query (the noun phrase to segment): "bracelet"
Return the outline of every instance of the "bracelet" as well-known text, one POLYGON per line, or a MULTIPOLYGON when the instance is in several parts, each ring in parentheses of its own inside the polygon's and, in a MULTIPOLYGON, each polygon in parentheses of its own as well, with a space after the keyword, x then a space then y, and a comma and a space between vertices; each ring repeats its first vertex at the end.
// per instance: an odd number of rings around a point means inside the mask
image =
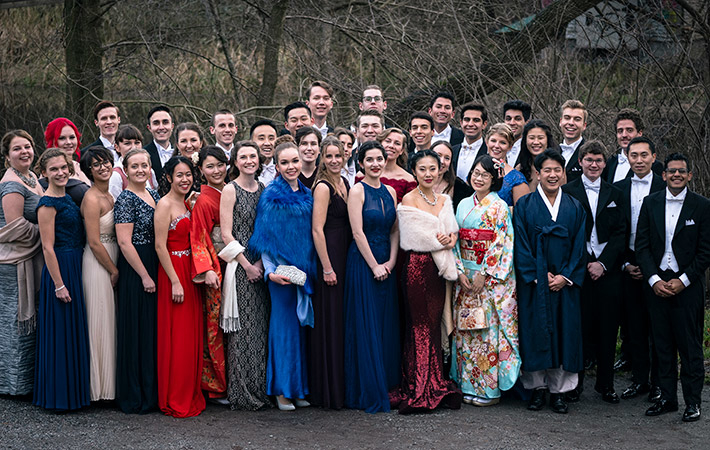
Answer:
POLYGON ((325 271, 324 269, 323 274, 326 275, 330 275, 334 273, 334 270, 329 271, 325 271))
POLYGON ((65 287, 67 286, 63 285, 55 289, 55 293, 57 293, 63 289, 67 288, 65 287))

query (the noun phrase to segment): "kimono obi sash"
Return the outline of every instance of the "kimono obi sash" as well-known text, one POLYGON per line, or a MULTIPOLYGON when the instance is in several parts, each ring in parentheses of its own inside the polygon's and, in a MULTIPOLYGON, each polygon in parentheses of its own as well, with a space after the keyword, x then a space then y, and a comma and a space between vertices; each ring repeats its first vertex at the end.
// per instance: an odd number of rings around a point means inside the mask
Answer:
POLYGON ((483 260, 488 249, 492 243, 496 238, 496 234, 493 230, 460 228, 459 233, 459 241, 461 257, 467 260, 476 262, 476 264, 482 264, 483 260))
POLYGON ((219 225, 215 225, 210 235, 211 239, 216 252, 219 253, 226 247, 222 238, 221 229, 219 225))

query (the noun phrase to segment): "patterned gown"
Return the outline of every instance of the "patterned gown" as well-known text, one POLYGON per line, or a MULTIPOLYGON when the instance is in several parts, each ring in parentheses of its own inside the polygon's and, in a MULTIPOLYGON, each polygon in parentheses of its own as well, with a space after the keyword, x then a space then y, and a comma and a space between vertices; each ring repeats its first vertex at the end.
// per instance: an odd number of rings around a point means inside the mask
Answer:
MULTIPOLYGON (((217 255, 224 247, 219 226, 219 206, 222 192, 206 184, 201 187, 201 193, 196 202, 192 214, 192 229, 190 234, 194 272, 197 281, 206 271, 213 270, 217 274, 220 287, 222 282, 223 263, 217 255)), ((222 301, 221 296, 221 287, 217 289, 210 288, 203 284, 204 298, 204 354, 202 384, 202 389, 208 392, 209 398, 221 398, 225 396, 227 387, 223 332, 219 325, 220 310, 222 301)))
POLYGON ((515 274, 513 268, 513 230, 508 205, 493 191, 478 204, 474 195, 460 202, 456 216, 460 228, 494 230, 496 238, 487 244, 487 249, 478 251, 462 250, 462 246, 471 248, 471 244, 460 239, 455 248, 459 272, 464 272, 470 280, 483 268, 487 274, 482 297, 488 328, 476 330, 459 330, 455 320, 460 309, 474 307, 477 300, 457 285, 454 309, 455 327, 453 334, 453 349, 454 357, 451 368, 451 375, 465 394, 489 399, 500 398, 502 390, 508 390, 514 385, 519 375, 521 364, 518 340, 518 314, 515 293, 515 274))
MULTIPOLYGON (((235 410, 256 410, 272 405, 266 393, 266 373, 268 330, 270 307, 266 283, 261 279, 254 283, 249 282, 243 268, 238 266, 236 275, 237 297, 241 329, 228 335, 227 344, 228 387, 227 392, 231 408, 235 410)), ((250 192, 241 188, 236 182, 232 182, 236 197, 233 213, 232 236, 245 247, 253 232, 256 215, 256 208, 264 186, 260 182, 257 192, 250 192)), ((243 255, 252 263, 256 261, 247 247, 243 255)))

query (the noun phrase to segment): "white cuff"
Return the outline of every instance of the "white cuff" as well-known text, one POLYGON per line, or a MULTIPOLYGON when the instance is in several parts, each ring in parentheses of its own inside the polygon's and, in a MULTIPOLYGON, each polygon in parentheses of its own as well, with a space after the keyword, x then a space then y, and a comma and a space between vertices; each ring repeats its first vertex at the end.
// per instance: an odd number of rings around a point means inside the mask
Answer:
POLYGON ((656 274, 655 274, 651 276, 648 281, 649 285, 653 288, 654 285, 659 281, 661 281, 661 278, 656 274))
POLYGON ((686 273, 683 273, 679 278, 682 283, 683 283, 685 287, 688 287, 690 285, 690 281, 686 273))

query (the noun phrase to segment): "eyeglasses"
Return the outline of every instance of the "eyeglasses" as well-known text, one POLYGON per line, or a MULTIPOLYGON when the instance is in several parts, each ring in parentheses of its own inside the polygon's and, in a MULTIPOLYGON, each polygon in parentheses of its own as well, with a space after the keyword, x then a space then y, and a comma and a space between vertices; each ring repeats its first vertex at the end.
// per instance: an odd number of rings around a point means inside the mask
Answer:
POLYGON ((90 167, 95 170, 97 170, 101 168, 102 167, 112 167, 113 164, 112 161, 107 160, 103 160, 101 161, 97 161, 93 163, 92 163, 90 167))
POLYGON ((492 179, 492 175, 488 172, 484 172, 474 171, 471 175, 471 180, 475 179, 479 178, 479 177, 485 181, 488 180, 492 179))
POLYGON ((591 165, 591 164, 595 164, 599 165, 604 163, 604 161, 603 159, 599 159, 583 158, 583 161, 591 165))
POLYGON ((676 172, 682 175, 684 175, 688 173, 689 172, 688 169, 684 168, 666 168, 665 171, 668 174, 672 175, 676 173, 676 172))
POLYGON ((363 97, 363 101, 366 102, 379 102, 383 100, 383 97, 381 96, 365 96, 367 97, 363 97))

